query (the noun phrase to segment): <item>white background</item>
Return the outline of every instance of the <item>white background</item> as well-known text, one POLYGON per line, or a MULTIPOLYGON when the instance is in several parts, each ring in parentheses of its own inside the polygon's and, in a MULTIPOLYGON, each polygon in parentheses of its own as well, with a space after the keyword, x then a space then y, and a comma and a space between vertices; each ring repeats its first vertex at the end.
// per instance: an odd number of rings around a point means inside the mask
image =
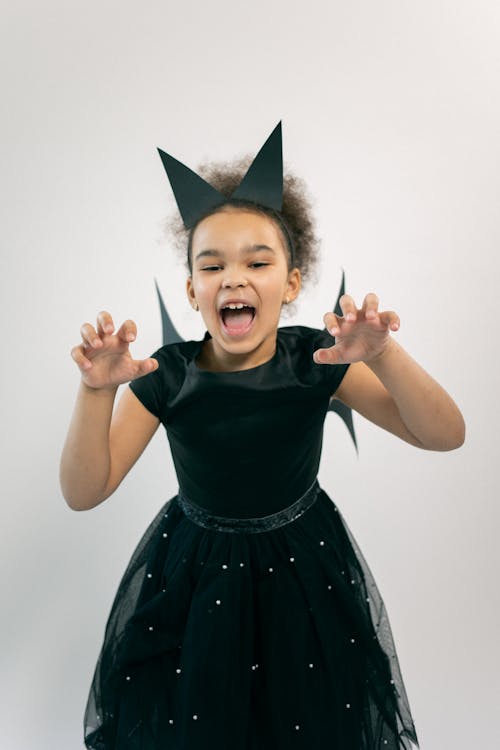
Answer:
POLYGON ((499 650, 497 438, 498 404, 499 158, 500 6, 493 0, 274 2, 166 2, 21 0, 3 8, 0 46, 2 86, 1 151, 2 452, 1 745, 8 750, 82 749, 82 716, 112 597, 136 543, 161 504, 178 490, 163 428, 113 497, 91 512, 75 513, 66 506, 57 481, 59 460, 80 376, 69 355, 82 323, 107 308, 118 323, 131 316, 139 327, 133 354, 146 357, 161 344, 161 324, 154 283, 156 277, 176 327, 184 338, 201 338, 206 328, 184 299, 185 271, 163 234, 163 222, 175 204, 155 147, 159 146, 194 168, 205 158, 226 159, 257 151, 279 120, 283 122, 284 161, 308 183, 323 247, 319 283, 304 293, 293 322, 322 327, 322 315, 333 306, 344 267, 349 291, 359 303, 366 292, 376 291, 384 309, 396 309, 402 322, 396 339, 452 394, 467 420, 467 440, 461 449, 446 453, 420 451, 355 416, 360 452, 358 458, 342 422, 332 413, 326 423, 320 482, 337 502, 365 554, 384 597, 422 750, 493 750, 498 747, 499 650))

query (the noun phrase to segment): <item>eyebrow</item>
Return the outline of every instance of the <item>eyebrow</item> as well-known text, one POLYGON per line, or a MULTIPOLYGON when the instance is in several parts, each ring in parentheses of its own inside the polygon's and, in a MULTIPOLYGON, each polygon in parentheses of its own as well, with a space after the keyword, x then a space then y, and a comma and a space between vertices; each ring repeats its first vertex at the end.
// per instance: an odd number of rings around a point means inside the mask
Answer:
MULTIPOLYGON (((244 254, 249 254, 255 251, 269 251, 275 254, 276 251, 272 248, 264 244, 256 244, 254 245, 246 246, 243 250, 244 254)), ((224 252, 214 248, 210 248, 203 250, 196 255, 195 260, 208 256, 212 257, 217 256, 224 256, 224 252)))

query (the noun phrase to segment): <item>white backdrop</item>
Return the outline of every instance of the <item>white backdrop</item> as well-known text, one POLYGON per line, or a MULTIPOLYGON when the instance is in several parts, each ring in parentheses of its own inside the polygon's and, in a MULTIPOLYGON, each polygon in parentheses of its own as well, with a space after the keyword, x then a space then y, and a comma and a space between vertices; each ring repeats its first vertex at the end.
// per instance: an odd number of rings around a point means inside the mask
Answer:
POLYGON ((498 331, 500 6, 493 0, 390 0, 240 2, 233 0, 166 2, 21 0, 2 10, 2 202, 2 489, 1 746, 9 750, 82 749, 82 715, 110 604, 121 574, 138 540, 161 504, 178 490, 163 427, 113 497, 91 512, 75 513, 65 505, 58 483, 59 460, 80 376, 68 352, 79 339, 80 324, 108 308, 118 323, 131 316, 139 325, 135 356, 147 356, 161 344, 161 325, 154 284, 156 276, 175 324, 185 339, 202 337, 205 327, 184 298, 184 269, 161 232, 174 200, 155 147, 169 151, 193 168, 204 158, 223 159, 257 151, 281 118, 286 163, 305 179, 315 203, 318 232, 323 241, 320 281, 302 295, 294 322, 319 327, 335 299, 343 266, 349 290, 359 303, 368 290, 378 293, 383 308, 396 310, 402 319, 397 339, 455 398, 467 421, 467 441, 457 452, 421 452, 355 416, 360 452, 357 458, 343 423, 333 414, 327 417, 320 481, 337 502, 368 560, 386 603, 422 750, 493 750, 500 745, 497 716, 499 695, 498 496, 494 482, 498 450, 498 331))

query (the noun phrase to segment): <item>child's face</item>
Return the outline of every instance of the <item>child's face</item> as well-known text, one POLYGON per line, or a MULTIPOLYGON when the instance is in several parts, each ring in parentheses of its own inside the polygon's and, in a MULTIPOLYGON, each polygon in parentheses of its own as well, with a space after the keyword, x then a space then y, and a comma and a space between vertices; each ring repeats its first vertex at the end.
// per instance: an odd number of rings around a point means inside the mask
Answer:
POLYGON ((273 344, 282 306, 286 299, 290 302, 296 298, 300 288, 300 271, 296 268, 288 271, 286 249, 280 232, 274 222, 263 215, 250 211, 232 208, 215 213, 202 220, 196 228, 192 238, 192 274, 187 281, 188 298, 193 306, 197 303, 207 328, 212 337, 214 346, 220 345, 226 353, 241 354, 248 353, 258 348, 264 351, 266 343, 273 344), (241 300, 253 308, 239 313, 221 313, 221 307, 230 300, 241 300))

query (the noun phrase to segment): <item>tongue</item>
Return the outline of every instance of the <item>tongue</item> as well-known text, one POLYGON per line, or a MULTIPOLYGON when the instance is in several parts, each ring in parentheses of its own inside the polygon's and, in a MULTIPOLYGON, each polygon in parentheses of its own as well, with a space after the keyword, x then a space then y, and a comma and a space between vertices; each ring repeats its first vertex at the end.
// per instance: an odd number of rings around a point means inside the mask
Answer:
POLYGON ((246 308, 239 310, 233 310, 229 309, 223 311, 223 318, 226 328, 232 333, 237 333, 248 328, 252 320, 253 316, 252 312, 246 308))

